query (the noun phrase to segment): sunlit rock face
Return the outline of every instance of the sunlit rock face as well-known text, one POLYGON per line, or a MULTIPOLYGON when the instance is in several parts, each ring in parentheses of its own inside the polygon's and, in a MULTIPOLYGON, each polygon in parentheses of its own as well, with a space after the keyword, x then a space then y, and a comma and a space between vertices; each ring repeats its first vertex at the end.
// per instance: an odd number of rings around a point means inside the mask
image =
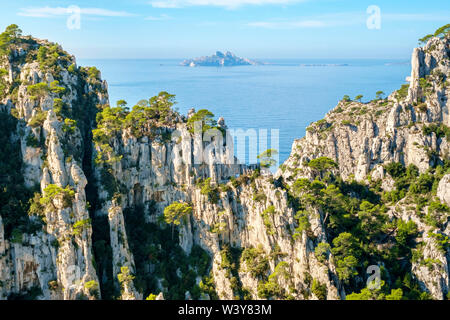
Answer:
MULTIPOLYGON (((192 109, 187 116, 175 115, 171 125, 155 124, 157 134, 139 135, 129 127, 109 128, 98 116, 109 102, 106 83, 95 68, 78 68, 74 58, 50 42, 29 38, 13 50, 9 58, 0 60, 0 67, 8 71, 4 78, 10 90, 0 103, 5 120, 13 123, 7 134, 8 150, 20 160, 20 168, 7 174, 23 177, 21 184, 27 195, 28 208, 13 226, 10 215, 0 214, 0 299, 28 296, 37 299, 175 299, 345 299, 351 286, 342 276, 342 268, 333 253, 335 234, 330 225, 333 215, 328 206, 318 204, 321 196, 305 201, 301 192, 297 193, 299 182, 321 184, 331 193, 327 177, 366 186, 378 183, 379 193, 395 191, 399 181, 386 166, 394 162, 417 168, 417 175, 430 172, 440 178, 429 194, 434 201, 450 204, 450 179, 448 173, 431 171, 449 161, 449 138, 435 127, 449 126, 448 82, 444 80, 449 74, 449 39, 432 38, 424 48, 418 48, 413 51, 410 85, 383 98, 366 103, 342 101, 322 119, 309 127, 304 138, 294 141, 291 155, 274 176, 260 173, 259 166, 240 164, 234 156, 234 142, 225 139, 227 127, 223 118, 217 120, 217 135, 197 135, 191 131, 189 120, 197 114, 192 109), (190 208, 190 213, 171 225, 166 222, 165 209, 173 203, 181 203, 190 208), (328 158, 330 167, 320 171, 310 165, 311 160, 328 158), (95 133, 110 130, 103 141, 95 133)), ((443 212, 438 212, 443 225, 433 226, 425 220, 430 204, 417 211, 404 199, 382 203, 389 221, 413 221, 417 227, 415 239, 420 245, 420 257, 411 262, 410 272, 422 290, 436 299, 444 299, 449 290, 448 247, 437 242, 437 235, 448 236, 449 227, 443 212)), ((217 52, 215 56, 185 61, 185 65, 215 65, 226 66, 255 64, 230 53, 217 52)), ((359 274, 352 280, 359 286, 365 282, 366 274, 359 274)), ((347 199, 359 199, 363 194, 351 190, 347 199)), ((395 241, 396 230, 392 230, 389 240, 395 241)), ((380 240, 378 247, 387 246, 380 240)))

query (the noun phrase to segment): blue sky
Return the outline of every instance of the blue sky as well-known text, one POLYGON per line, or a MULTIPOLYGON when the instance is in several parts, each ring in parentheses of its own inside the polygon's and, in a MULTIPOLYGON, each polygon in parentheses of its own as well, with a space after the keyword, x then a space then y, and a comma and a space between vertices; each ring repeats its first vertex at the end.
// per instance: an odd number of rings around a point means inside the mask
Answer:
POLYGON ((417 45, 417 39, 443 25, 450 22, 450 1, 446 0, 369 0, 154 0, 129 0, 125 1, 103 0, 92 1, 84 0, 55 0, 51 1, 33 0, 0 0, 0 29, 12 23, 18 24, 24 33, 57 42, 79 58, 184 58, 211 54, 218 50, 230 50, 241 56, 252 58, 388 58, 409 59, 413 47, 417 45), (371 15, 366 11, 372 4, 380 9, 381 24, 379 29, 369 29, 366 22, 371 15), (81 9, 79 29, 67 28, 67 19, 72 15, 66 10, 70 6, 76 6, 81 9))

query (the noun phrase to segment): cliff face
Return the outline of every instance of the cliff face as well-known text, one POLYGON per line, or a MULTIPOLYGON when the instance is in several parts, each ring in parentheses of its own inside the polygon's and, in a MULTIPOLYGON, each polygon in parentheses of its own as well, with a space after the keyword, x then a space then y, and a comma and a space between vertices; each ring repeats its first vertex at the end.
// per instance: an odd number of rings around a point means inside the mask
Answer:
POLYGON ((401 183, 393 172, 388 173, 387 165, 391 163, 399 163, 406 167, 419 169, 416 177, 412 179, 413 184, 422 177, 435 176, 428 182, 434 186, 421 192, 415 192, 403 199, 390 199, 387 204, 388 214, 392 217, 399 217, 406 221, 412 220, 417 224, 420 236, 417 240, 419 244, 421 259, 412 263, 412 273, 418 280, 422 289, 429 291, 435 299, 443 299, 449 290, 448 207, 443 211, 439 227, 423 218, 431 210, 427 202, 437 197, 443 204, 449 204, 448 166, 450 146, 450 125, 449 110, 450 84, 447 80, 450 72, 450 38, 441 39, 434 37, 422 48, 414 49, 411 62, 412 68, 409 85, 403 85, 401 89, 392 93, 386 98, 364 103, 348 100, 343 100, 321 120, 308 126, 305 137, 294 142, 289 159, 281 166, 276 175, 292 186, 297 179, 302 178, 314 179, 316 172, 309 164, 311 160, 323 157, 333 159, 337 164, 336 174, 347 180, 354 180, 372 186, 378 182, 379 191, 402 192, 401 183), (428 236, 429 232, 439 233, 444 247, 438 245, 428 236), (414 197, 420 197, 422 192, 429 199, 422 204, 414 203, 414 197))
POLYGON ((87 181, 83 168, 84 159, 91 156, 85 142, 89 141, 90 123, 76 114, 80 112, 91 112, 97 103, 107 101, 106 84, 95 78, 88 77, 85 70, 77 68, 74 58, 65 53, 58 45, 25 37, 21 43, 11 46, 9 56, 1 61, 0 67, 7 72, 1 81, 7 85, 1 105, 3 120, 11 125, 7 137, 5 152, 12 152, 2 157, 2 183, 6 197, 10 197, 10 202, 3 202, 3 220, 0 224, 0 240, 2 251, 0 262, 1 277, 0 298, 28 295, 45 299, 72 299, 84 297, 91 298, 99 297, 98 282, 92 252, 91 229, 85 190, 87 181), (17 189, 22 184, 22 195, 8 195, 9 189, 17 189), (11 161, 17 161, 16 172, 7 170, 11 161), (17 209, 23 216, 11 217, 13 213, 17 209), (9 184, 10 179, 16 179, 16 185, 9 184), (21 176, 22 183, 12 176, 21 176), (31 196, 29 200, 23 198, 27 195, 31 196))
POLYGON ((387 99, 376 100, 369 103, 361 103, 354 101, 342 101, 321 120, 311 125, 307 130, 305 138, 297 140, 293 144, 291 156, 284 164, 283 169, 277 173, 287 178, 293 175, 291 168, 302 168, 301 164, 309 159, 325 156, 337 161, 339 165, 339 173, 346 178, 352 176, 358 181, 363 181, 370 172, 380 175, 378 165, 391 162, 401 162, 406 165, 415 164, 422 173, 442 159, 448 159, 449 151, 449 141, 444 137, 438 137, 434 131, 426 135, 422 129, 429 124, 442 124, 450 127, 448 82, 445 80, 450 71, 449 58, 449 41, 432 38, 425 47, 414 49, 411 62, 412 66, 410 85, 392 93, 387 99))
MULTIPOLYGON (((232 156, 233 142, 221 139, 226 131, 225 121, 208 122, 219 134, 192 132, 191 120, 209 118, 206 113, 192 111, 186 118, 171 110, 171 96, 165 92, 129 110, 119 104, 115 109, 108 106, 107 85, 95 68, 79 68, 73 58, 56 45, 31 38, 22 37, 10 46, 10 52, 0 63, 4 91, 0 103, 4 151, 0 159, 2 192, 0 219, 0 298, 69 299, 143 299, 152 294, 171 299, 341 299, 364 288, 367 265, 382 266, 383 290, 402 288, 410 298, 429 297, 443 299, 449 290, 448 213, 450 176, 448 172, 448 109, 449 39, 433 39, 413 53, 411 84, 383 99, 364 104, 344 100, 322 120, 309 127, 305 138, 295 141, 291 155, 275 176, 260 173, 259 167, 242 165, 232 156), (174 223, 168 220, 165 209, 175 203, 190 209, 188 214, 174 223), (415 203, 411 198, 418 189, 422 193, 423 202, 415 203)), ((381 293, 375 290, 367 298, 394 297, 395 291, 381 293)))

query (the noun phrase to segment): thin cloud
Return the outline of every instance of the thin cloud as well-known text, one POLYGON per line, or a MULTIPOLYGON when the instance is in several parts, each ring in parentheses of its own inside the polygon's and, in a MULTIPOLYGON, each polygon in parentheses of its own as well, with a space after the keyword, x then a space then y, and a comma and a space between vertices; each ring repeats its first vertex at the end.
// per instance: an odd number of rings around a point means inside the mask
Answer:
MULTIPOLYGON (((313 28, 336 27, 360 25, 365 25, 368 16, 366 12, 344 12, 340 13, 314 16, 305 17, 294 20, 275 19, 267 21, 262 21, 250 22, 246 24, 247 26, 260 28, 273 29, 284 29, 307 28, 313 28)), ((381 21, 394 22, 419 21, 436 21, 443 20, 447 21, 449 15, 423 14, 412 14, 404 13, 400 14, 394 13, 385 13, 381 12, 381 21)))
MULTIPOLYGON (((27 8, 21 8, 17 15, 29 17, 44 18, 49 18, 67 15, 73 13, 73 11, 70 11, 69 8, 61 7, 31 7, 27 8)), ((130 17, 136 15, 123 11, 114 11, 106 9, 100 8, 80 8, 80 14, 101 17, 130 17)))
POLYGON ((154 21, 161 21, 174 19, 172 17, 165 14, 161 14, 160 16, 149 16, 145 18, 145 20, 154 21))
POLYGON ((156 8, 179 8, 191 6, 212 6, 230 8, 235 8, 246 5, 277 5, 284 5, 302 2, 307 0, 156 0, 149 3, 156 8))

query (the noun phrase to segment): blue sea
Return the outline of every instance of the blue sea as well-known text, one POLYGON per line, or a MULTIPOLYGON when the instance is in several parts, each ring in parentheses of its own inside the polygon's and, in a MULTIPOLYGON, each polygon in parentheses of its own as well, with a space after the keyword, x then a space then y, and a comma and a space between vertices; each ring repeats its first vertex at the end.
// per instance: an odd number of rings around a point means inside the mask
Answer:
MULTIPOLYGON (((307 125, 320 119, 346 94, 353 98, 359 94, 364 95, 363 101, 373 99, 377 91, 381 90, 388 94, 402 85, 410 72, 409 56, 403 60, 307 59, 278 60, 260 59, 268 64, 258 66, 218 67, 187 67, 179 66, 180 60, 145 59, 141 60, 78 60, 81 66, 96 66, 102 73, 102 78, 108 80, 110 101, 113 106, 117 100, 125 99, 130 107, 140 100, 149 98, 164 90, 176 96, 178 110, 185 115, 192 106, 197 110, 205 108, 214 113, 217 118, 224 117, 229 128, 236 129, 269 129, 268 147, 270 147, 270 129, 279 129, 279 154, 281 163, 289 156, 294 139, 304 137, 307 125)), ((248 158, 240 160, 248 162, 248 158)))

